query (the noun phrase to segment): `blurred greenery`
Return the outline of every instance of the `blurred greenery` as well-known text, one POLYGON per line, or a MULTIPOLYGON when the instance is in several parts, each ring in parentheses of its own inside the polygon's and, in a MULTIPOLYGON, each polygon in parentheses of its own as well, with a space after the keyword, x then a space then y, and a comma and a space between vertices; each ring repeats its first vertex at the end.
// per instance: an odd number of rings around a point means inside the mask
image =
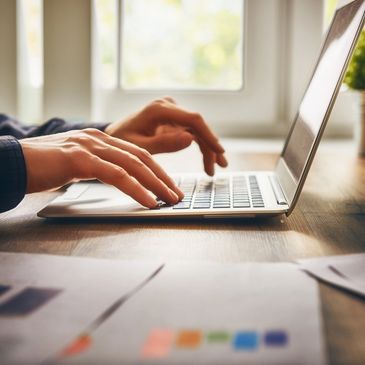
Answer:
POLYGON ((335 12, 337 6, 338 0, 327 0, 325 12, 325 25, 328 25, 332 19, 333 16, 335 12))
POLYGON ((365 91, 365 30, 363 30, 348 69, 344 81, 346 85, 352 89, 357 90, 365 91))
POLYGON ((235 90, 242 88, 243 70, 243 0, 199 0, 125 0, 125 6, 122 51, 122 86, 127 89, 141 89, 145 88, 174 89, 235 90))
MULTIPOLYGON (((365 30, 363 30, 351 61, 350 63, 344 79, 344 83, 350 88, 356 90, 365 90, 365 30)), ((330 22, 335 12, 338 0, 327 0, 326 6, 325 17, 325 22, 327 26, 330 22)))

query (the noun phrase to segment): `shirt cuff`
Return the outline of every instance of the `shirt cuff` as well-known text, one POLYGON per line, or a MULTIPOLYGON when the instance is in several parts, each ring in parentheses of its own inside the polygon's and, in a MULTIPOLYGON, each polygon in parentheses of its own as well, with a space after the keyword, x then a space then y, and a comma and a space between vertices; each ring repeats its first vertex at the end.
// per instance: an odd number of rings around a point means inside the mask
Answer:
POLYGON ((26 191, 26 164, 21 146, 17 139, 11 136, 0 137, 0 213, 11 209, 17 206, 21 202, 25 195, 26 191))

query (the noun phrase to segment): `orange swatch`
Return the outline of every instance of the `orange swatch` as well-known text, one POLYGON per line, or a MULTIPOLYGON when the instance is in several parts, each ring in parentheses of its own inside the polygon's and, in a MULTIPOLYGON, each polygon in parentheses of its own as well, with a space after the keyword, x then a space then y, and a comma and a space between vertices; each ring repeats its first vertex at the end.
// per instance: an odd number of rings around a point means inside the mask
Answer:
POLYGON ((194 330, 189 330, 191 331, 184 330, 186 331, 181 331, 178 336, 176 342, 176 346, 180 348, 195 348, 199 347, 202 341, 202 335, 200 331, 194 330))

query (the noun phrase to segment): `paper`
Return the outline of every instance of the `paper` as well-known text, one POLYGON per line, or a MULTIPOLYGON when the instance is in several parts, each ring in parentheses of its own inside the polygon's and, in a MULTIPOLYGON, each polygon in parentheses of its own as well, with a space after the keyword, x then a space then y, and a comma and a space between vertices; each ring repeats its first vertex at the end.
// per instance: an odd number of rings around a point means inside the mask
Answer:
POLYGON ((355 293, 362 296, 365 296, 365 254, 353 254, 351 255, 337 256, 323 257, 299 260, 297 261, 302 269, 308 272, 318 278, 326 282, 355 293))
POLYGON ((140 288, 146 281, 161 265, 157 263, 137 263, 120 261, 24 254, 0 253, 0 361, 2 365, 13 364, 38 364, 57 355, 64 348, 84 329, 88 327, 107 308, 125 295, 129 295, 140 288))
POLYGON ((164 266, 161 270, 146 286, 127 301, 107 320, 88 336, 79 336, 74 348, 70 348, 69 355, 53 364, 220 364, 309 364, 324 364, 325 360, 322 333, 319 296, 316 282, 292 264, 190 264, 172 263, 164 266))

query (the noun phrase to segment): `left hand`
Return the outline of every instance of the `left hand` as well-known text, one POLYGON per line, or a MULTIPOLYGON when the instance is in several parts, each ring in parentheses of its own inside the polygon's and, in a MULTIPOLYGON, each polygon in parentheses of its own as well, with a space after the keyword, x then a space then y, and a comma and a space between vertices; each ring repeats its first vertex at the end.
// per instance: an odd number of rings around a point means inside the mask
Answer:
POLYGON ((203 155, 204 169, 208 175, 213 176, 215 163, 222 167, 226 167, 228 164, 224 154, 225 150, 219 142, 217 138, 210 129, 200 114, 188 111, 177 105, 171 97, 166 97, 161 99, 153 101, 137 113, 124 120, 110 124, 105 130, 106 134, 128 141, 148 150, 151 154, 179 151, 189 146, 194 140, 198 145, 203 155))

